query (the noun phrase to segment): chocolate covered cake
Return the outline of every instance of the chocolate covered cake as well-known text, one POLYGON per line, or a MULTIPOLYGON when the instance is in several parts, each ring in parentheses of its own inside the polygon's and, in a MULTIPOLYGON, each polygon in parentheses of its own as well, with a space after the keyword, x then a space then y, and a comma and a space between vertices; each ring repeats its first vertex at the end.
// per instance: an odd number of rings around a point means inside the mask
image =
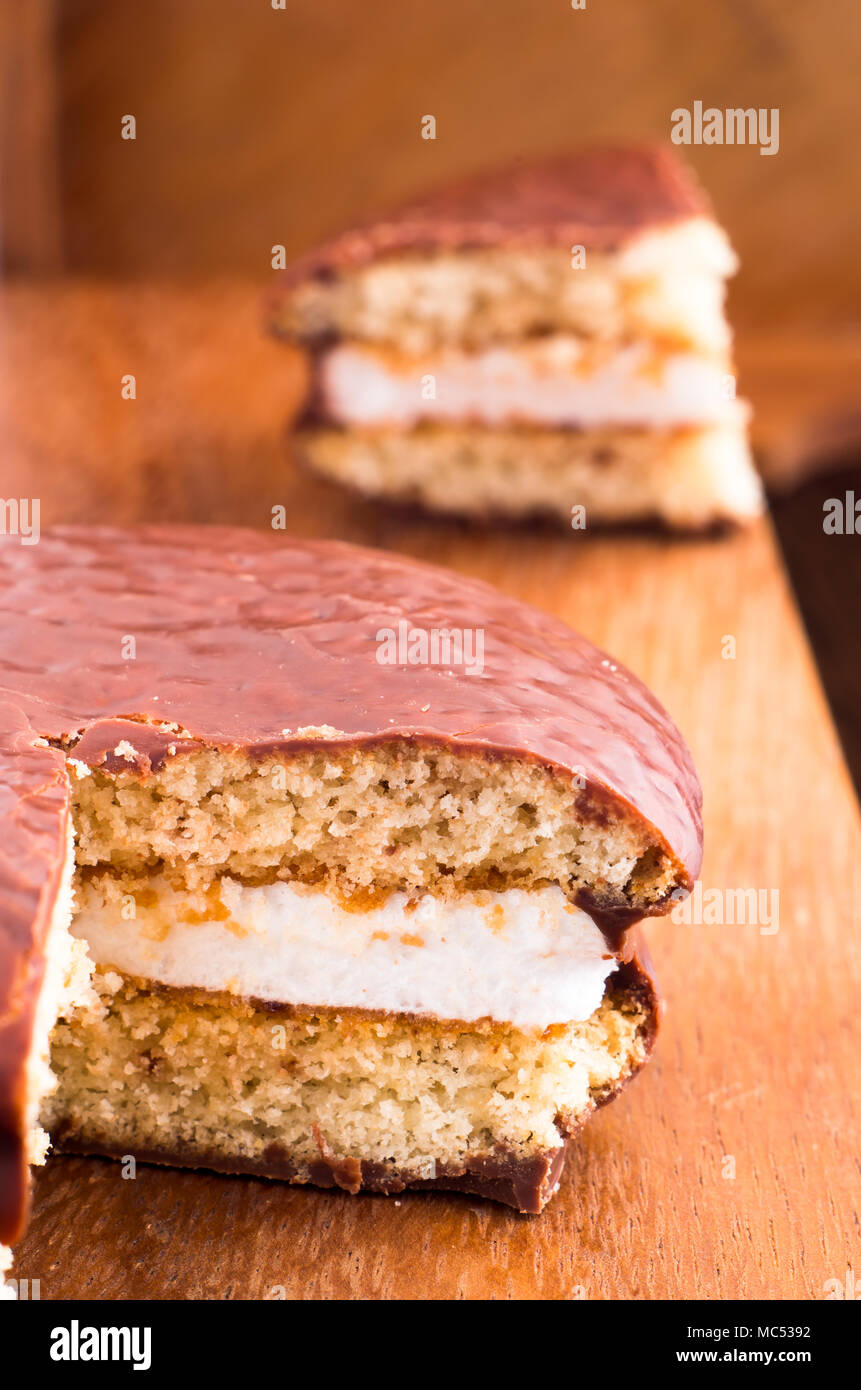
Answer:
POLYGON ((746 409, 735 397, 729 333, 723 309, 725 279, 735 271, 735 257, 702 192, 673 154, 655 146, 592 151, 473 178, 341 235, 287 269, 269 317, 274 332, 311 350, 312 381, 307 410, 297 429, 301 452, 317 471, 369 495, 477 517, 547 516, 568 526, 656 521, 681 529, 700 529, 757 515, 762 495, 746 441, 746 409))
POLYGON ((137 530, 61 528, 30 548, 0 542, 0 1240, 13 1242, 25 1216, 27 1167, 45 1148, 31 1139, 40 1121, 56 1148, 257 1174, 356 1191, 438 1186, 480 1193, 537 1213, 556 1189, 567 1137, 644 1063, 659 1013, 649 966, 631 925, 689 887, 700 863, 700 787, 684 742, 654 697, 631 675, 561 623, 463 576, 374 551, 222 528, 152 527, 137 530))

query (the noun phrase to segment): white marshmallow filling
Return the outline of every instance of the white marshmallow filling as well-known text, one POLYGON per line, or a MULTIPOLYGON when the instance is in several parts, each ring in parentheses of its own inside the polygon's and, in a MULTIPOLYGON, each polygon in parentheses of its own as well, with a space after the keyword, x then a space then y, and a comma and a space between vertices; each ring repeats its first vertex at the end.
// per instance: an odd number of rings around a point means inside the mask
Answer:
POLYGON ((339 423, 366 428, 412 428, 423 422, 470 422, 489 427, 520 423, 552 427, 595 428, 606 426, 668 428, 745 421, 745 411, 733 397, 734 385, 726 359, 687 352, 660 352, 650 344, 636 343, 598 355, 579 338, 558 335, 511 346, 497 346, 474 352, 451 349, 414 357, 355 343, 342 343, 324 352, 319 365, 321 395, 330 417, 339 423))
POLYGON ((87 941, 90 954, 99 966, 170 987, 221 991, 266 1002, 324 1008, 355 1008, 471 1022, 486 1018, 529 1031, 588 1019, 601 1004, 607 979, 617 966, 597 925, 555 886, 535 890, 473 891, 449 898, 393 892, 377 904, 357 910, 323 889, 283 881, 256 887, 223 877, 199 906, 164 877, 152 877, 143 892, 122 893, 113 882, 95 878, 80 883, 72 934, 87 941))

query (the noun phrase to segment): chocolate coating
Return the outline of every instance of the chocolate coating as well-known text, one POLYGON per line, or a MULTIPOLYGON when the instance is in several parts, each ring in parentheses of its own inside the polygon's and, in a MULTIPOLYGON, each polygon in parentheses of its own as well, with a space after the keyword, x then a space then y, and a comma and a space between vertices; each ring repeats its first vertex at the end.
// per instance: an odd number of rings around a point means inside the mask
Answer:
POLYGON ((35 745, 37 735, 21 709, 0 698, 0 1243, 12 1244, 20 1233, 26 1207, 27 1173, 24 1137, 26 1126, 26 1063, 31 1049, 33 1019, 45 969, 44 945, 65 859, 69 806, 64 757, 56 750, 35 745))
POLYGON ((609 807, 638 821, 677 860, 679 883, 689 887, 699 869, 701 850, 700 788, 686 744, 658 702, 636 678, 561 623, 474 580, 386 553, 229 528, 150 526, 138 529, 57 528, 29 548, 10 538, 0 541, 0 1015, 0 1240, 10 1243, 21 1225, 26 1177, 23 1149, 23 1074, 43 965, 42 951, 65 854, 69 796, 62 753, 37 741, 77 739, 72 755, 96 768, 150 771, 166 759, 203 746, 246 749, 253 755, 319 746, 373 746, 396 740, 542 764, 564 777, 583 776, 582 811, 600 820, 609 807), (436 666, 379 665, 377 633, 404 620, 417 628, 480 629, 486 635, 481 675, 436 666))
MULTIPOLYGON (((555 1191, 564 1168, 565 1146, 525 1160, 503 1151, 488 1157, 478 1156, 463 1166, 440 1167, 437 1177, 422 1179, 375 1161, 322 1157, 310 1165, 299 1165, 276 1144, 272 1144, 260 1161, 188 1148, 179 1150, 145 1149, 135 1152, 139 1161, 165 1166, 205 1169, 224 1174, 262 1177, 357 1194, 361 1191, 389 1195, 417 1189, 453 1190, 510 1205, 524 1214, 539 1214, 555 1191)), ((123 1149, 107 1140, 95 1143, 78 1137, 72 1128, 61 1128, 54 1137, 54 1146, 59 1152, 121 1158, 123 1149)))
POLYGON ((245 749, 254 755, 316 746, 369 746, 398 740, 529 760, 584 779, 583 810, 598 817, 606 804, 646 826, 650 836, 679 862, 683 882, 690 885, 699 868, 701 852, 700 789, 688 748, 660 704, 638 679, 566 625, 476 580, 399 557, 330 541, 308 541, 228 528, 154 526, 137 529, 57 528, 32 548, 0 544, 0 634, 3 651, 15 657, 0 667, 0 694, 18 703, 41 736, 64 740, 81 735, 73 755, 92 766, 147 770, 173 755, 204 745, 245 749), (419 629, 466 629, 485 633, 482 674, 430 665, 381 665, 377 633, 403 621, 419 629), (135 638, 135 658, 124 657, 124 641, 135 638))
POLYGON ((522 163, 456 181, 342 233, 300 258, 283 272, 282 284, 288 289, 303 280, 356 270, 382 256, 399 253, 485 248, 583 245, 588 250, 612 252, 643 230, 668 225, 696 215, 710 215, 710 205, 691 172, 668 147, 644 145, 587 150, 532 163, 522 163))

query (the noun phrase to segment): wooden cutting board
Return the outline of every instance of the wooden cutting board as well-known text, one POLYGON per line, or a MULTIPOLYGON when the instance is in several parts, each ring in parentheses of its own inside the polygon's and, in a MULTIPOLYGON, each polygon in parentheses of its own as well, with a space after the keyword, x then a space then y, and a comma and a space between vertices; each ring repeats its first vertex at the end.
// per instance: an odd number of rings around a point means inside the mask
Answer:
POLYGON ((139 1166, 135 1180, 123 1180, 119 1165, 96 1159, 52 1158, 36 1179, 32 1223, 18 1249, 13 1275, 40 1281, 41 1298, 349 1298, 370 1299, 823 1297, 861 1265, 851 1200, 857 1188, 858 1001, 861 985, 857 932, 861 844, 856 803, 768 521, 728 539, 692 542, 467 528, 398 518, 297 476, 287 453, 283 425, 301 390, 301 369, 291 352, 262 338, 255 287, 234 284, 184 288, 58 286, 5 291, 0 320, 0 496, 39 496, 42 523, 157 520, 269 524, 272 506, 285 505, 291 530, 385 546, 477 575, 565 619, 631 666, 662 698, 690 742, 704 785, 707 847, 702 879, 705 922, 655 921, 649 938, 670 1007, 654 1062, 617 1102, 599 1114, 572 1148, 560 1193, 541 1218, 528 1218, 474 1198, 433 1194, 357 1198, 272 1183, 139 1166), (758 923, 726 924, 728 889, 757 889, 766 912, 758 923), (122 399, 122 377, 135 376, 136 398, 122 399))

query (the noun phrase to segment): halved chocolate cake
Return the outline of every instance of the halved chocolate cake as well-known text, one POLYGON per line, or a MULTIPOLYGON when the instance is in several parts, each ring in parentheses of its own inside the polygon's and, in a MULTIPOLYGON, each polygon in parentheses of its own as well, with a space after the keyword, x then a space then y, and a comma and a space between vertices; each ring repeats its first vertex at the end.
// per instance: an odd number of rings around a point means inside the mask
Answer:
POLYGON ((745 406, 736 399, 729 331, 723 308, 725 281, 736 269, 736 259, 701 190, 670 149, 638 146, 595 150, 475 176, 339 235, 287 268, 270 310, 271 328, 311 352, 311 390, 297 434, 301 453, 318 472, 365 494, 476 517, 521 518, 540 514, 581 530, 595 524, 655 521, 686 530, 749 519, 762 509, 761 488, 748 451, 745 406))
POLYGON ((484 1194, 538 1212, 558 1184, 566 1137, 644 1063, 659 1016, 651 974, 630 926, 690 886, 700 864, 700 788, 685 744, 656 699, 629 673, 559 622, 459 574, 334 542, 307 542, 224 528, 151 527, 138 530, 65 528, 45 534, 37 547, 0 544, 0 771, 0 1239, 10 1243, 20 1230, 38 1112, 56 1147, 386 1192, 433 1185, 484 1194))

